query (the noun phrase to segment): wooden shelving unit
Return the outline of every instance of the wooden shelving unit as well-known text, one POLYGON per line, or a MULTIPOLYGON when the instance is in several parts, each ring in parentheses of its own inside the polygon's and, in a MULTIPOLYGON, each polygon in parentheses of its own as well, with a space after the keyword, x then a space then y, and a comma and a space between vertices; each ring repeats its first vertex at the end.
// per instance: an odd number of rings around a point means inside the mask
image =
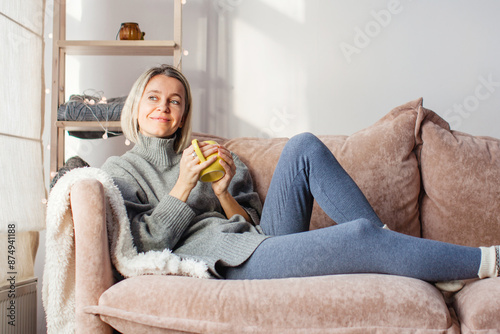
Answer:
POLYGON ((50 159, 51 178, 65 162, 64 152, 65 148, 65 131, 102 131, 102 126, 111 131, 121 131, 120 122, 91 122, 57 121, 57 108, 65 102, 65 68, 67 55, 106 56, 162 56, 173 57, 173 63, 182 70, 182 0, 174 0, 174 15, 173 19, 174 29, 174 35, 172 40, 139 40, 135 41, 125 40, 66 40, 66 0, 54 1, 53 30, 53 45, 51 114, 52 126, 51 130, 50 159))

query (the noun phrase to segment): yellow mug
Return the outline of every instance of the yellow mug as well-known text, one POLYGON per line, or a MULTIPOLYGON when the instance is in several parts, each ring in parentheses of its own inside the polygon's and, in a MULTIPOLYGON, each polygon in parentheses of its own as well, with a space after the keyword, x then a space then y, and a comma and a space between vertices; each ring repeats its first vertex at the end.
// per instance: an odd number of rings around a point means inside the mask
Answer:
MULTIPOLYGON (((222 178, 225 174, 225 170, 220 163, 221 158, 219 156, 216 161, 209 166, 204 169, 200 172, 200 181, 205 182, 213 182, 217 181, 222 178)), ((200 151, 199 143, 197 139, 193 139, 192 144, 197 155, 201 162, 205 161, 209 158, 215 155, 219 154, 216 152, 205 158, 201 150, 200 151)), ((205 143, 216 145, 219 144, 214 141, 205 141, 205 143)))

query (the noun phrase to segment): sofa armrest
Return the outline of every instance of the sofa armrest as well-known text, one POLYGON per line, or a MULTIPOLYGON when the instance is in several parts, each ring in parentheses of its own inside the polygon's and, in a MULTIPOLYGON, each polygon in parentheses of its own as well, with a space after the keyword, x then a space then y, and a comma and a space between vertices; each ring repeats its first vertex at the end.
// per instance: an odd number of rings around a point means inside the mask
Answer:
POLYGON ((85 313, 83 309, 87 306, 96 305, 102 293, 114 284, 109 250, 106 225, 106 206, 103 185, 96 179, 87 179, 75 183, 71 189, 71 209, 73 217, 75 236, 75 291, 76 333, 111 333, 112 329, 96 315, 85 313))

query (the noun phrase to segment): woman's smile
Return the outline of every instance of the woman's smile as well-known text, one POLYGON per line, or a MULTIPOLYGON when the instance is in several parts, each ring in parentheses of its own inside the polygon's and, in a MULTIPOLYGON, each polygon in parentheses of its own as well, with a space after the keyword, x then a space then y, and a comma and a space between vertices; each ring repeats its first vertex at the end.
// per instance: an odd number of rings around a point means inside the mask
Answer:
POLYGON ((157 116, 159 117, 152 117, 150 118, 159 122, 164 123, 169 122, 169 118, 168 120, 166 117, 157 116))

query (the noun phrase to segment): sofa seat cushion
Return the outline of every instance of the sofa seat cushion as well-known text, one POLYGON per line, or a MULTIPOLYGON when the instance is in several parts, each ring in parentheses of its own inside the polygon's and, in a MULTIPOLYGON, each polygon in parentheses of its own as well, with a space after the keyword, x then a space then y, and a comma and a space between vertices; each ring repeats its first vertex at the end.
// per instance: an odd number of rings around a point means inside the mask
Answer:
POLYGON ((491 279, 478 280, 468 284, 459 292, 455 295, 454 302, 454 307, 460 320, 462 333, 466 334, 471 333, 487 333, 496 334, 500 333, 500 278, 493 278, 491 279))
POLYGON ((143 276, 126 279, 108 289, 101 297, 98 306, 87 307, 86 312, 100 315, 101 319, 123 333, 215 333, 219 334, 250 333, 390 333, 458 333, 458 328, 452 319, 441 293, 430 284, 416 279, 385 275, 361 274, 268 280, 210 280, 173 276, 143 276))

